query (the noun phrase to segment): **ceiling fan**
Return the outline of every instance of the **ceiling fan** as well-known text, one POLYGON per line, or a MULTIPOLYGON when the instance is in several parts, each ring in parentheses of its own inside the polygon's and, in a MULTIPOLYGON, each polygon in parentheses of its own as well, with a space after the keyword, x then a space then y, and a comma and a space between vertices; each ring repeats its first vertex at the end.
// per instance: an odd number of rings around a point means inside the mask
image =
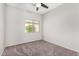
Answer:
POLYGON ((46 4, 42 3, 35 3, 36 9, 37 12, 41 6, 42 7, 48 9, 48 6, 46 4))

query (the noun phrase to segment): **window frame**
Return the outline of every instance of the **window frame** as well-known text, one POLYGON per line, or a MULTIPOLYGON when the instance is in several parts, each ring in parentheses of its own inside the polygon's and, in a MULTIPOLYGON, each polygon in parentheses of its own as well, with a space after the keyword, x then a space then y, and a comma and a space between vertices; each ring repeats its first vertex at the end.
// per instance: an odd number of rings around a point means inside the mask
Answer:
POLYGON ((25 25, 25 34, 26 33, 39 33, 40 31, 40 21, 38 20, 28 19, 31 21, 33 22, 31 22, 25 20, 25 24, 27 23, 31 23, 33 28, 34 23, 35 24, 37 24, 39 28, 39 31, 38 32, 34 31, 30 32, 27 32, 26 27, 25 25), (39 23, 36 23, 33 21, 37 21, 39 23))

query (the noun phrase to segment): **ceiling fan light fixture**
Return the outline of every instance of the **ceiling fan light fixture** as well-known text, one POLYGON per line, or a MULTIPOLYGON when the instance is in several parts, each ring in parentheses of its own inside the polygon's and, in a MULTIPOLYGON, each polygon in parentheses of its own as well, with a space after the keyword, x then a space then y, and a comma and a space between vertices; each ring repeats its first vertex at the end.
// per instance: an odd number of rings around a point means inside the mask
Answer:
POLYGON ((36 3, 36 7, 41 7, 41 4, 40 3, 36 3))

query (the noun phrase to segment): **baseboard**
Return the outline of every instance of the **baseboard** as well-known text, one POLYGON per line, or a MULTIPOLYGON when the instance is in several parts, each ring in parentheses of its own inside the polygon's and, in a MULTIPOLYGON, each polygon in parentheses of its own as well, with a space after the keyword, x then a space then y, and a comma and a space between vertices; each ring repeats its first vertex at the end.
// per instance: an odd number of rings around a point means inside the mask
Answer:
POLYGON ((29 43, 34 41, 43 40, 41 39, 37 39, 39 40, 34 40, 23 42, 22 42, 15 44, 10 45, 6 45, 6 47, 14 46, 26 43, 29 43))
POLYGON ((68 47, 62 45, 51 41, 45 40, 46 41, 52 44, 59 46, 72 51, 79 53, 79 51, 68 47))
POLYGON ((0 54, 1 57, 4 51, 4 48, 0 54))

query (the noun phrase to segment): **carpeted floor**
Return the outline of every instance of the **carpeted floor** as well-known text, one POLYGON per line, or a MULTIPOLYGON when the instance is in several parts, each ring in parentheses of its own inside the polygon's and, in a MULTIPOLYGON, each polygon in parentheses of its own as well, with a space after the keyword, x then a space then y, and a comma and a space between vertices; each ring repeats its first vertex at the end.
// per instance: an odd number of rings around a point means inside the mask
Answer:
POLYGON ((50 43, 43 40, 37 40, 39 41, 35 41, 27 43, 17 45, 5 48, 4 52, 3 52, 2 56, 77 56, 78 54, 78 53, 67 49, 56 45, 50 43))

